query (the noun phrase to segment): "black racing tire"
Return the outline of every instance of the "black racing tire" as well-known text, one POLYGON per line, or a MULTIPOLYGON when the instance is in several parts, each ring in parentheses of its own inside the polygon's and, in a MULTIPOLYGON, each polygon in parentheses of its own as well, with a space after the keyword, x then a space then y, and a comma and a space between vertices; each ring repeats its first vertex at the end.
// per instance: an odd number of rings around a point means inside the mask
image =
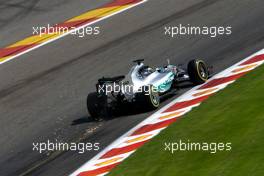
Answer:
POLYGON ((188 64, 187 70, 191 81, 196 85, 202 84, 207 81, 209 77, 209 73, 208 68, 203 60, 199 60, 195 59, 196 60, 191 60, 188 64))
POLYGON ((158 108, 160 104, 160 98, 158 92, 154 90, 152 85, 148 86, 144 86, 140 89, 142 90, 146 90, 148 91, 143 91, 136 94, 136 102, 143 108, 149 110, 154 110, 158 108))
POLYGON ((96 120, 98 120, 100 116, 100 104, 98 96, 98 93, 97 92, 93 92, 93 93, 88 94, 87 99, 87 107, 88 111, 93 119, 96 120))

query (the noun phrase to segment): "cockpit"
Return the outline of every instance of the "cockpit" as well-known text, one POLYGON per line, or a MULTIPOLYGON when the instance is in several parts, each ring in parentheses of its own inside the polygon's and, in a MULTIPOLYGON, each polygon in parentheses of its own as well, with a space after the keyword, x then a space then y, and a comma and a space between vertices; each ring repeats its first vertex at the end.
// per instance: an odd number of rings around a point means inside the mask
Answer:
POLYGON ((156 71, 152 68, 148 66, 144 66, 138 70, 138 76, 141 78, 145 78, 154 72, 156 71))

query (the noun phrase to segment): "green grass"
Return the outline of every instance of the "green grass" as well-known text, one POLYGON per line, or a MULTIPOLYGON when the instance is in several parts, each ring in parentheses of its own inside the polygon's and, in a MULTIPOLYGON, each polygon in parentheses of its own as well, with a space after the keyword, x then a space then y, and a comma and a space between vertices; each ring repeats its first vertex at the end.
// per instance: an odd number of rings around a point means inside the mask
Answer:
POLYGON ((205 176, 264 176, 264 66, 255 70, 210 98, 175 123, 170 126, 159 135, 146 144, 111 172, 110 175, 125 176, 205 176), (219 151, 215 154, 203 151, 178 151, 172 154, 164 150, 164 142, 177 142, 180 140, 185 141, 189 140, 192 142, 232 142, 232 151, 219 151))

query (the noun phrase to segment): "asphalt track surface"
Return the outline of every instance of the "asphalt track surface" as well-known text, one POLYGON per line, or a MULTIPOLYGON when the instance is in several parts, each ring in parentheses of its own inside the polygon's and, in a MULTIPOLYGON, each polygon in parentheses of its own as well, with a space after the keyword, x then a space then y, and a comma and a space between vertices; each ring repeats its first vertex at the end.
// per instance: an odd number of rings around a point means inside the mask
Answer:
MULTIPOLYGON (((93 25, 101 27, 101 35, 79 38, 75 36, 68 36, 30 52, 0 66, 0 175, 65 175, 69 174, 95 155, 98 151, 82 153, 72 152, 58 152, 42 154, 32 151, 32 143, 56 139, 65 142, 77 141, 90 142, 99 142, 102 149, 114 140, 154 112, 139 113, 134 110, 123 116, 100 122, 95 122, 90 119, 86 109, 86 95, 94 90, 94 84, 100 76, 112 76, 127 73, 132 64, 131 60, 135 58, 144 58, 148 64, 156 66, 166 63, 165 59, 170 58, 172 63, 185 63, 194 58, 204 58, 209 64, 214 66, 214 71, 217 72, 237 62, 262 48, 264 44, 264 27, 263 20, 264 2, 260 0, 162 0, 150 0, 146 3, 93 25), (181 23, 196 26, 232 26, 233 35, 215 38, 201 36, 181 36, 172 39, 164 35, 164 26, 174 26, 181 23)), ((83 1, 59 1, 53 6, 44 1, 27 1, 22 1, 0 1, 0 8, 5 10, 5 16, 1 17, 0 24, 0 47, 4 46, 22 38, 31 32, 32 25, 38 24, 59 22, 101 5, 109 1, 86 1, 87 7, 83 1), (24 8, 25 4, 30 2, 34 5, 24 8), (9 2, 14 5, 8 6, 9 2), (18 13, 23 14, 21 18, 18 13), (13 11, 14 6, 18 6, 13 11)), ((186 87, 177 93, 176 97, 190 88, 186 87)), ((170 99, 161 104, 166 104, 170 99)))

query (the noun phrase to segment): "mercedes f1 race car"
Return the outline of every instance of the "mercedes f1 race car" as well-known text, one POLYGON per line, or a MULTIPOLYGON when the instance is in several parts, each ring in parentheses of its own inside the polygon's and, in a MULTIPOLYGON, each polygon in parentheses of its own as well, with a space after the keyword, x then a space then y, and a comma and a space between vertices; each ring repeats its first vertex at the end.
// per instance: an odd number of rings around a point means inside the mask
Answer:
POLYGON ((160 104, 160 97, 163 95, 176 90, 177 85, 181 82, 189 81, 196 85, 202 84, 207 81, 210 75, 209 69, 203 60, 191 60, 188 64, 187 69, 184 69, 179 66, 173 65, 169 63, 165 66, 154 68, 144 65, 144 60, 142 59, 133 61, 135 64, 131 69, 129 73, 125 76, 120 76, 108 78, 102 77, 104 78, 99 79, 96 85, 96 91, 88 95, 87 100, 87 107, 90 114, 92 118, 96 119, 105 118, 111 116, 112 112, 121 108, 123 104, 128 104, 132 103, 140 106, 147 110, 152 110, 158 108, 160 104))

